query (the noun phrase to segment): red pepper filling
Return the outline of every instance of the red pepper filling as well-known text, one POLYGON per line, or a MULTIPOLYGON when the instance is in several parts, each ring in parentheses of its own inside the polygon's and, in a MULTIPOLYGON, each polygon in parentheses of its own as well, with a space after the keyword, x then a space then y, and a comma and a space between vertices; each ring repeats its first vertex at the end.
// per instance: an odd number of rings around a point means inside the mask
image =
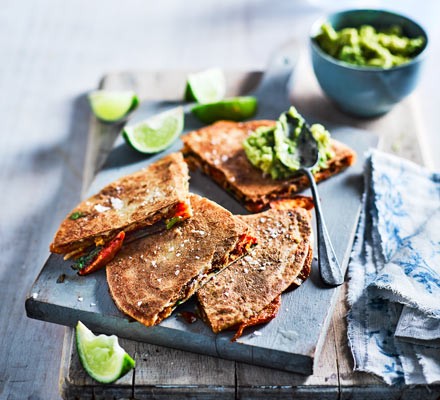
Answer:
POLYGON ((185 321, 190 324, 197 322, 197 317, 195 314, 195 313, 188 311, 184 311, 180 312, 180 314, 185 321))
POLYGON ((191 215, 190 211, 189 204, 185 202, 179 202, 176 207, 175 214, 174 212, 174 217, 182 217, 182 219, 185 219, 190 217, 191 215))
POLYGON ((281 305, 281 295, 278 295, 275 299, 257 314, 251 317, 243 322, 239 325, 238 324, 238 329, 235 334, 231 341, 234 342, 241 337, 245 328, 269 322, 276 317, 281 305))
POLYGON ((313 199, 311 197, 298 195, 291 198, 280 199, 271 201, 270 204, 270 208, 278 210, 292 210, 296 208, 303 208, 307 210, 312 210, 314 207, 313 199))
POLYGON ((126 232, 122 231, 117 234, 115 238, 110 241, 99 253, 92 261, 92 262, 77 272, 80 275, 86 275, 91 273, 103 267, 113 259, 122 246, 125 237, 125 233, 126 232))
POLYGON ((239 256, 243 255, 244 254, 253 246, 257 244, 257 239, 254 237, 248 234, 242 234, 239 238, 238 242, 235 249, 233 250, 233 254, 239 256))

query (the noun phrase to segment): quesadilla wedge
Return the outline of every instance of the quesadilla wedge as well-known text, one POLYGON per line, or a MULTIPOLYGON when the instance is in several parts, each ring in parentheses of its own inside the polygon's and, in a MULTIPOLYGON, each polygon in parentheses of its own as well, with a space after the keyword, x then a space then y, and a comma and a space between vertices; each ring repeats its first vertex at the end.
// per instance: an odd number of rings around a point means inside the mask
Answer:
MULTIPOLYGON (((275 318, 281 306, 281 293, 270 303, 264 307, 261 311, 254 315, 244 320, 240 323, 231 329, 236 329, 236 332, 231 340, 231 341, 235 341, 242 336, 244 330, 248 327, 264 324, 269 322, 275 318)), ((313 258, 313 253, 311 247, 309 247, 309 251, 306 260, 300 273, 293 283, 290 286, 287 290, 295 289, 301 285, 308 277, 311 271, 311 266, 313 258)))
POLYGON ((189 198, 188 185, 189 178, 187 165, 184 161, 181 152, 169 155, 141 170, 121 178, 109 184, 98 193, 79 204, 65 219, 61 224, 50 247, 50 252, 64 254, 66 259, 72 257, 77 259, 77 266, 81 274, 87 273, 107 263, 119 250, 124 242, 132 240, 141 233, 143 235, 168 227, 175 223, 189 218, 192 214, 189 198))
POLYGON ((216 273, 224 268, 236 259, 246 254, 256 241, 251 232, 248 225, 214 202, 196 195, 190 196, 194 216, 169 230, 137 240, 124 246, 114 259, 107 265, 106 272, 110 293, 117 307, 123 312, 146 326, 156 325, 171 314, 175 307, 185 301, 216 273))
POLYGON ((277 305, 277 297, 292 285, 300 285, 310 272, 312 257, 312 232, 310 211, 300 207, 282 207, 281 202, 277 205, 279 209, 273 208, 261 213, 237 217, 248 224, 255 233, 259 244, 247 256, 235 262, 204 285, 197 293, 201 315, 215 333, 231 328, 241 327, 241 331, 247 326, 268 321, 276 315, 277 305))
MULTIPOLYGON (((251 133, 260 127, 269 127, 274 125, 276 121, 264 120, 237 123, 229 121, 220 121, 211 125, 192 132, 182 137, 184 145, 183 152, 186 160, 193 169, 197 168, 210 177, 219 185, 236 197, 250 212, 259 212, 266 208, 273 199, 288 198, 294 194, 308 187, 309 183, 307 177, 300 175, 281 180, 276 180, 264 174, 250 163, 243 147, 243 142, 251 133)), ((327 167, 319 169, 314 175, 317 182, 324 180, 340 172, 355 162, 355 153, 350 148, 331 138, 331 151, 333 155, 327 163, 327 167)))

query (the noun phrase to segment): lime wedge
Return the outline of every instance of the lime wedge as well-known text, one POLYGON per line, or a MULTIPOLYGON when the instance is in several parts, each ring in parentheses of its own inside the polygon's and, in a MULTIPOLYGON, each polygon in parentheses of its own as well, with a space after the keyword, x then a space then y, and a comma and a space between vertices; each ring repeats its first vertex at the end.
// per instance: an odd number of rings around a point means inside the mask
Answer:
POLYGON ((194 115, 204 123, 212 123, 219 120, 225 120, 240 121, 252 117, 257 112, 257 98, 250 96, 245 96, 241 97, 236 97, 223 100, 218 102, 205 104, 201 104, 194 106, 191 110, 194 115))
POLYGON ((110 383, 115 381, 123 376, 135 366, 135 361, 119 346, 118 339, 115 335, 108 336, 102 334, 98 336, 95 335, 79 320, 76 327, 76 343, 79 356, 81 363, 86 371, 92 378, 101 383, 110 383))
POLYGON ((185 100, 190 101, 196 101, 200 103, 209 103, 218 101, 224 98, 226 91, 226 84, 224 75, 222 70, 218 68, 212 68, 200 72, 188 75, 185 93, 185 100))
POLYGON ((122 134, 127 143, 136 150, 142 153, 149 154, 160 152, 170 146, 177 138, 183 130, 184 124, 184 114, 182 106, 174 109, 161 113, 132 126, 128 126, 124 127, 122 134))
POLYGON ((139 103, 139 100, 136 94, 132 91, 120 91, 98 90, 97 91, 91 92, 88 97, 93 112, 98 119, 105 122, 116 122, 124 118, 127 114, 136 109, 139 103))

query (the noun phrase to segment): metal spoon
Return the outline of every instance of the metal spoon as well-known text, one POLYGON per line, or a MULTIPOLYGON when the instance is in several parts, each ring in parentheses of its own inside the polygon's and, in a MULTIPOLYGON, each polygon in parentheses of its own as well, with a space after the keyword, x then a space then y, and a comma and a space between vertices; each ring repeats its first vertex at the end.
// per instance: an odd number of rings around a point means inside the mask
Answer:
POLYGON ((317 230, 318 261, 322 280, 327 284, 333 286, 341 285, 344 281, 344 277, 342 271, 335 254, 325 223, 321 208, 317 186, 312 171, 319 159, 319 155, 318 144, 305 122, 297 139, 297 155, 300 165, 298 172, 305 174, 309 180, 314 201, 317 230))

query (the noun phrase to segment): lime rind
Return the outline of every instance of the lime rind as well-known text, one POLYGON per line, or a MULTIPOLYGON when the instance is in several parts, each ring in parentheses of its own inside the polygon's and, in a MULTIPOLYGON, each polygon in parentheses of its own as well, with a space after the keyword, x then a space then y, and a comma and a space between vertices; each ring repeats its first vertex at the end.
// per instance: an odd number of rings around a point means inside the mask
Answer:
POLYGON ((226 80, 223 71, 219 68, 212 68, 193 74, 189 74, 185 90, 185 101, 195 101, 201 104, 216 102, 222 100, 226 93, 226 80))
POLYGON ((252 96, 243 96, 239 97, 234 97, 212 103, 195 105, 190 111, 201 121, 205 123, 212 123, 219 120, 241 121, 249 118, 255 115, 258 103, 256 98, 252 96))
POLYGON ((76 327, 76 342, 79 358, 85 370, 92 378, 101 383, 110 383, 115 381, 123 376, 135 367, 135 362, 118 343, 118 338, 114 335, 108 336, 103 334, 96 336, 79 320, 76 327))
POLYGON ((153 154, 165 150, 176 140, 183 130, 184 126, 184 114, 182 106, 177 108, 164 112, 140 122, 135 125, 124 127, 122 134, 127 143, 133 148, 138 151, 145 154, 153 154))
POLYGON ((89 93, 88 97, 91 108, 95 116, 101 121, 109 123, 117 122, 123 120, 126 116, 137 108, 139 104, 139 99, 135 92, 131 91, 120 91, 99 90, 89 93))

